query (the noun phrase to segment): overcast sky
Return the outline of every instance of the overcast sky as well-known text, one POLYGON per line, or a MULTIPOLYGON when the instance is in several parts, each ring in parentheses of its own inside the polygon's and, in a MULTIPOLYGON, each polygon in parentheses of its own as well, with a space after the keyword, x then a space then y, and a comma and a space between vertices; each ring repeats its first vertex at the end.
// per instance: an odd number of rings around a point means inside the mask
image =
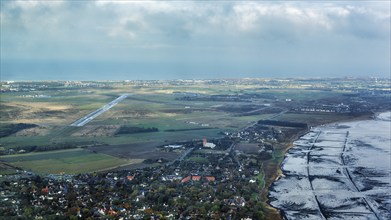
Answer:
POLYGON ((91 79, 152 79, 203 78, 276 77, 304 77, 371 76, 390 77, 390 1, 322 1, 310 2, 224 1, 213 2, 205 1, 171 1, 167 2, 123 1, 1 1, 1 80, 68 79, 80 80, 91 79))

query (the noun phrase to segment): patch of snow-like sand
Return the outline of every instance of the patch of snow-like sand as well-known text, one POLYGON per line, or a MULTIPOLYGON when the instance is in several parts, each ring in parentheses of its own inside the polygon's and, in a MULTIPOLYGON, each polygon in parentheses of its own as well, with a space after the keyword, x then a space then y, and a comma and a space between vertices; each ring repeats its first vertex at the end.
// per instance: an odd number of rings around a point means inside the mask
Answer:
POLYGON ((387 121, 391 121, 391 111, 387 112, 384 112, 379 114, 376 119, 379 120, 387 121))
POLYGON ((340 148, 342 149, 344 144, 344 140, 337 141, 333 141, 323 140, 325 141, 320 141, 315 143, 314 146, 318 147, 329 148, 340 148))
POLYGON ((384 187, 389 187, 389 185, 390 177, 361 177, 353 176, 352 178, 356 185, 359 190, 362 191, 375 190, 379 188, 384 189, 384 187))
POLYGON ((313 147, 311 152, 309 153, 312 155, 319 155, 334 156, 338 156, 343 152, 343 148, 341 147, 342 148, 326 147, 316 146, 314 147, 313 147))
POLYGON ((309 169, 309 175, 312 176, 317 176, 336 177, 344 177, 342 168, 337 166, 332 166, 328 167, 322 166, 310 166, 309 169))
POLYGON ((310 164, 314 163, 319 166, 322 167, 337 166, 342 165, 341 159, 339 155, 337 156, 319 155, 311 155, 309 159, 310 164))
POLYGON ((324 189, 331 190, 346 190, 348 194, 349 192, 350 191, 354 191, 354 189, 351 185, 349 179, 345 177, 339 178, 341 177, 334 177, 330 176, 326 177, 322 176, 315 176, 317 177, 312 177, 310 178, 312 183, 313 188, 315 191, 318 190, 326 190, 324 189))
POLYGON ((308 220, 321 219, 321 213, 317 210, 316 212, 312 212, 298 211, 285 211, 284 213, 288 220, 289 219, 293 219, 308 220))
POLYGON ((296 146, 293 148, 291 148, 286 156, 293 155, 306 155, 309 151, 309 147, 299 146, 301 147, 296 146))
POLYGON ((321 217, 316 197, 327 219, 377 219, 376 215, 381 219, 391 219, 391 122, 391 112, 381 115, 375 120, 370 120, 322 126, 315 128, 295 142, 295 146, 289 151, 284 161, 282 168, 286 176, 273 184, 269 196, 272 206, 282 209, 287 219, 320 219, 321 217), (344 146, 347 132, 349 132, 346 145, 344 150, 344 146), (307 152, 310 156, 307 164, 307 152), (310 172, 307 178, 307 167, 310 172), (313 192, 309 180, 311 180, 313 192), (372 209, 377 214, 372 213, 372 209))
POLYGON ((306 155, 288 155, 285 159, 282 168, 285 174, 294 175, 307 175, 307 168, 306 170, 307 160, 306 155))
POLYGON ((273 206, 282 208, 285 210, 300 210, 304 209, 309 210, 317 210, 318 208, 317 204, 309 183, 308 178, 304 177, 293 176, 289 176, 278 181, 276 187, 272 188, 270 192, 270 196, 272 201, 270 202, 273 206))
POLYGON ((334 131, 330 131, 322 132, 319 136, 317 140, 317 142, 328 141, 344 141, 346 137, 346 132, 336 132, 333 130, 334 131))
POLYGON ((355 213, 331 213, 330 216, 327 217, 328 220, 378 220, 378 219, 375 215, 371 213, 367 214, 355 213))
POLYGON ((317 197, 320 205, 322 209, 328 212, 350 212, 367 213, 371 213, 370 209, 363 198, 355 197, 357 198, 351 197, 347 194, 343 193, 333 194, 335 193, 331 193, 327 195, 321 195, 317 197))

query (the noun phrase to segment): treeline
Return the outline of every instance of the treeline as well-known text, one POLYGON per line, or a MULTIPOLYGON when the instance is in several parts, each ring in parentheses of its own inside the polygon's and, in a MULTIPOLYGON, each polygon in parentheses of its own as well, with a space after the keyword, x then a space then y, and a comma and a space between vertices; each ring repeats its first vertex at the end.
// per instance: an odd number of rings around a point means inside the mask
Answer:
POLYGON ((200 130, 215 129, 210 127, 209 127, 206 127, 202 128, 196 128, 180 129, 170 129, 164 130, 167 132, 171 132, 186 131, 200 130))
POLYGON ((122 126, 116 131, 115 135, 126 134, 142 133, 153 132, 157 132, 159 131, 158 128, 154 127, 147 128, 141 127, 136 127, 122 126))
POLYGON ((260 120, 259 119, 258 124, 267 125, 275 126, 288 127, 303 128, 307 128, 308 126, 309 125, 305 123, 291 122, 285 121, 267 120, 260 120))
POLYGON ((18 132, 19 131, 30 128, 36 127, 39 125, 33 124, 19 123, 17 124, 8 124, 1 126, 0 127, 0 138, 3 137, 5 137, 18 132))

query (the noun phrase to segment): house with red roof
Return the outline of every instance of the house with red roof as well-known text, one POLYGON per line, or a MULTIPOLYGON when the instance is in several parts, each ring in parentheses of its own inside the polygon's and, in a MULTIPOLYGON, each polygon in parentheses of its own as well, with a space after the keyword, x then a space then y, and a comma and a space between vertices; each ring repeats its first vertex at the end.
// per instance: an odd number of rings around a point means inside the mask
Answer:
POLYGON ((46 187, 41 190, 42 193, 46 193, 46 195, 49 191, 49 189, 47 185, 46 187))
POLYGON ((192 176, 192 180, 195 181, 200 181, 201 177, 202 176, 197 175, 193 175, 195 176, 192 176))
POLYGON ((183 183, 185 183, 191 180, 191 176, 188 176, 184 178, 180 181, 183 183))
POLYGON ((214 182, 215 181, 215 177, 213 176, 206 176, 205 179, 209 182, 214 182))

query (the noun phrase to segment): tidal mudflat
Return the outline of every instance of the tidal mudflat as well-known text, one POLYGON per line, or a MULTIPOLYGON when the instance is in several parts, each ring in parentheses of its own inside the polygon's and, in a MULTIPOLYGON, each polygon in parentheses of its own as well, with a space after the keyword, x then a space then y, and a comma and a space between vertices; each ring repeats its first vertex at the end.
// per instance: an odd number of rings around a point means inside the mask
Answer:
POLYGON ((378 115, 375 119, 320 126, 313 129, 294 143, 294 147, 287 154, 282 166, 283 176, 271 186, 269 197, 271 205, 281 210, 285 218, 290 219, 391 219, 391 116, 391 112, 386 112, 378 115))

